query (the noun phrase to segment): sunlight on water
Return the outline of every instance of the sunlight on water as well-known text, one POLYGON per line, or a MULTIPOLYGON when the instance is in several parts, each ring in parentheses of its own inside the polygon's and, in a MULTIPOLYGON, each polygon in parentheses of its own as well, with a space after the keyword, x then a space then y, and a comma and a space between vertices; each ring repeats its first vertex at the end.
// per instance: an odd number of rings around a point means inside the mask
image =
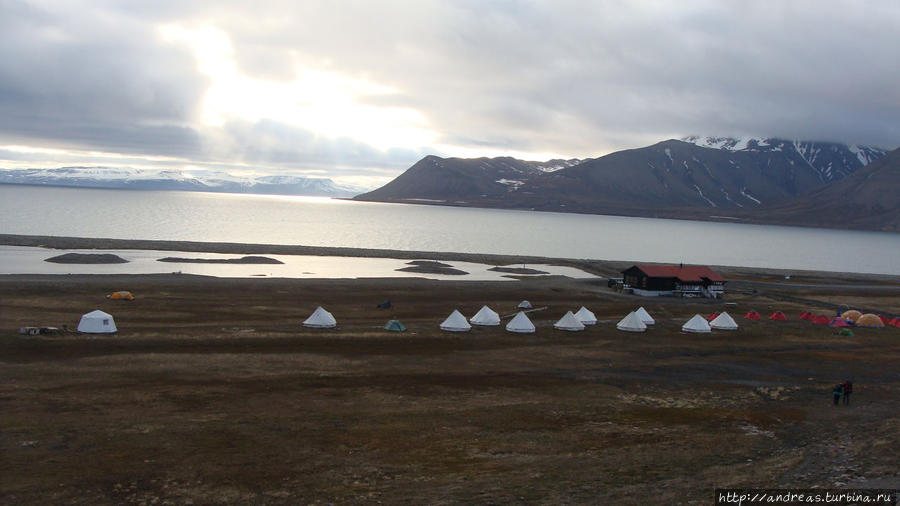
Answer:
MULTIPOLYGON (((295 255, 256 255, 281 261, 283 264, 223 264, 184 262, 159 262, 160 258, 171 257, 183 259, 235 259, 245 255, 191 252, 131 250, 105 250, 101 252, 115 255, 129 262, 117 264, 62 264, 44 261, 49 258, 66 253, 97 253, 97 250, 55 250, 33 247, 0 246, 0 274, 166 274, 173 273, 223 277, 314 278, 385 278, 412 277, 443 280, 478 281, 511 281, 515 279, 502 272, 490 271, 491 265, 454 261, 442 262, 467 273, 463 275, 417 273, 397 270, 409 267, 411 261, 402 259, 295 255)), ((527 267, 553 274, 573 278, 594 278, 595 276, 575 268, 561 266, 533 265, 527 267)))
POLYGON ((724 223, 398 204, 367 203, 311 197, 79 189, 0 185, 0 233, 91 237, 301 245, 428 251, 515 254, 553 257, 662 262, 900 274, 900 235, 896 234, 724 223))

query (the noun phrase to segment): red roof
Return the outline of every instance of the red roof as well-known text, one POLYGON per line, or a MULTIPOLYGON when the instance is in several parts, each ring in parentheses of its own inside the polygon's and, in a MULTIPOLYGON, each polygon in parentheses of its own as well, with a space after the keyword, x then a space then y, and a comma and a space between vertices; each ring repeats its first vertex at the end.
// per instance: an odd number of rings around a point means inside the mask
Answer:
POLYGON ((664 265, 646 265, 640 264, 635 266, 650 277, 669 278, 675 278, 681 281, 702 281, 702 278, 707 278, 711 281, 726 281, 718 273, 705 266, 686 266, 664 265))

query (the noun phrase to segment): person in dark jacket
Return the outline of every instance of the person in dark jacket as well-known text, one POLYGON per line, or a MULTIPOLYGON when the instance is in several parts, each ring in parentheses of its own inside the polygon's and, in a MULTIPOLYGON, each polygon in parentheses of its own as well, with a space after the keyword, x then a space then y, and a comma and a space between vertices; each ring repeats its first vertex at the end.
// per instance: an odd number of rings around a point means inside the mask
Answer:
POLYGON ((838 405, 840 401, 841 397, 843 393, 843 384, 836 384, 833 388, 833 404, 838 405))
POLYGON ((849 405, 850 399, 850 395, 852 392, 852 382, 848 380, 843 383, 842 387, 843 403, 845 405, 849 405))

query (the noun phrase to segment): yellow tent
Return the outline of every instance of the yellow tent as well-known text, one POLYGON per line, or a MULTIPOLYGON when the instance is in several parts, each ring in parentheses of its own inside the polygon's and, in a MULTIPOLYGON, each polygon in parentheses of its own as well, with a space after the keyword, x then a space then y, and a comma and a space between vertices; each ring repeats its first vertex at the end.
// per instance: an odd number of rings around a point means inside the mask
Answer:
POLYGON ((866 327, 883 328, 884 324, 880 318, 877 315, 869 313, 861 316, 856 320, 856 325, 859 327, 866 327))
POLYGON ((841 317, 847 320, 851 320, 855 323, 862 315, 861 311, 856 310, 848 310, 841 315, 841 317))
POLYGON ((106 297, 112 300, 134 300, 134 297, 132 293, 128 291, 116 291, 106 297))

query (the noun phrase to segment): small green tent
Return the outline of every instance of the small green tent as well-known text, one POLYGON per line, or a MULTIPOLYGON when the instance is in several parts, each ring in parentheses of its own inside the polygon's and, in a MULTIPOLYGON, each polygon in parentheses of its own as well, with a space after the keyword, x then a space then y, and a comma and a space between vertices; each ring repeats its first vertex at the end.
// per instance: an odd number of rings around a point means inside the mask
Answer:
POLYGON ((387 330, 400 332, 406 330, 406 327, 398 320, 391 320, 383 327, 387 330))
POLYGON ((853 337, 854 335, 852 331, 848 328, 842 328, 838 335, 843 336, 853 337))

